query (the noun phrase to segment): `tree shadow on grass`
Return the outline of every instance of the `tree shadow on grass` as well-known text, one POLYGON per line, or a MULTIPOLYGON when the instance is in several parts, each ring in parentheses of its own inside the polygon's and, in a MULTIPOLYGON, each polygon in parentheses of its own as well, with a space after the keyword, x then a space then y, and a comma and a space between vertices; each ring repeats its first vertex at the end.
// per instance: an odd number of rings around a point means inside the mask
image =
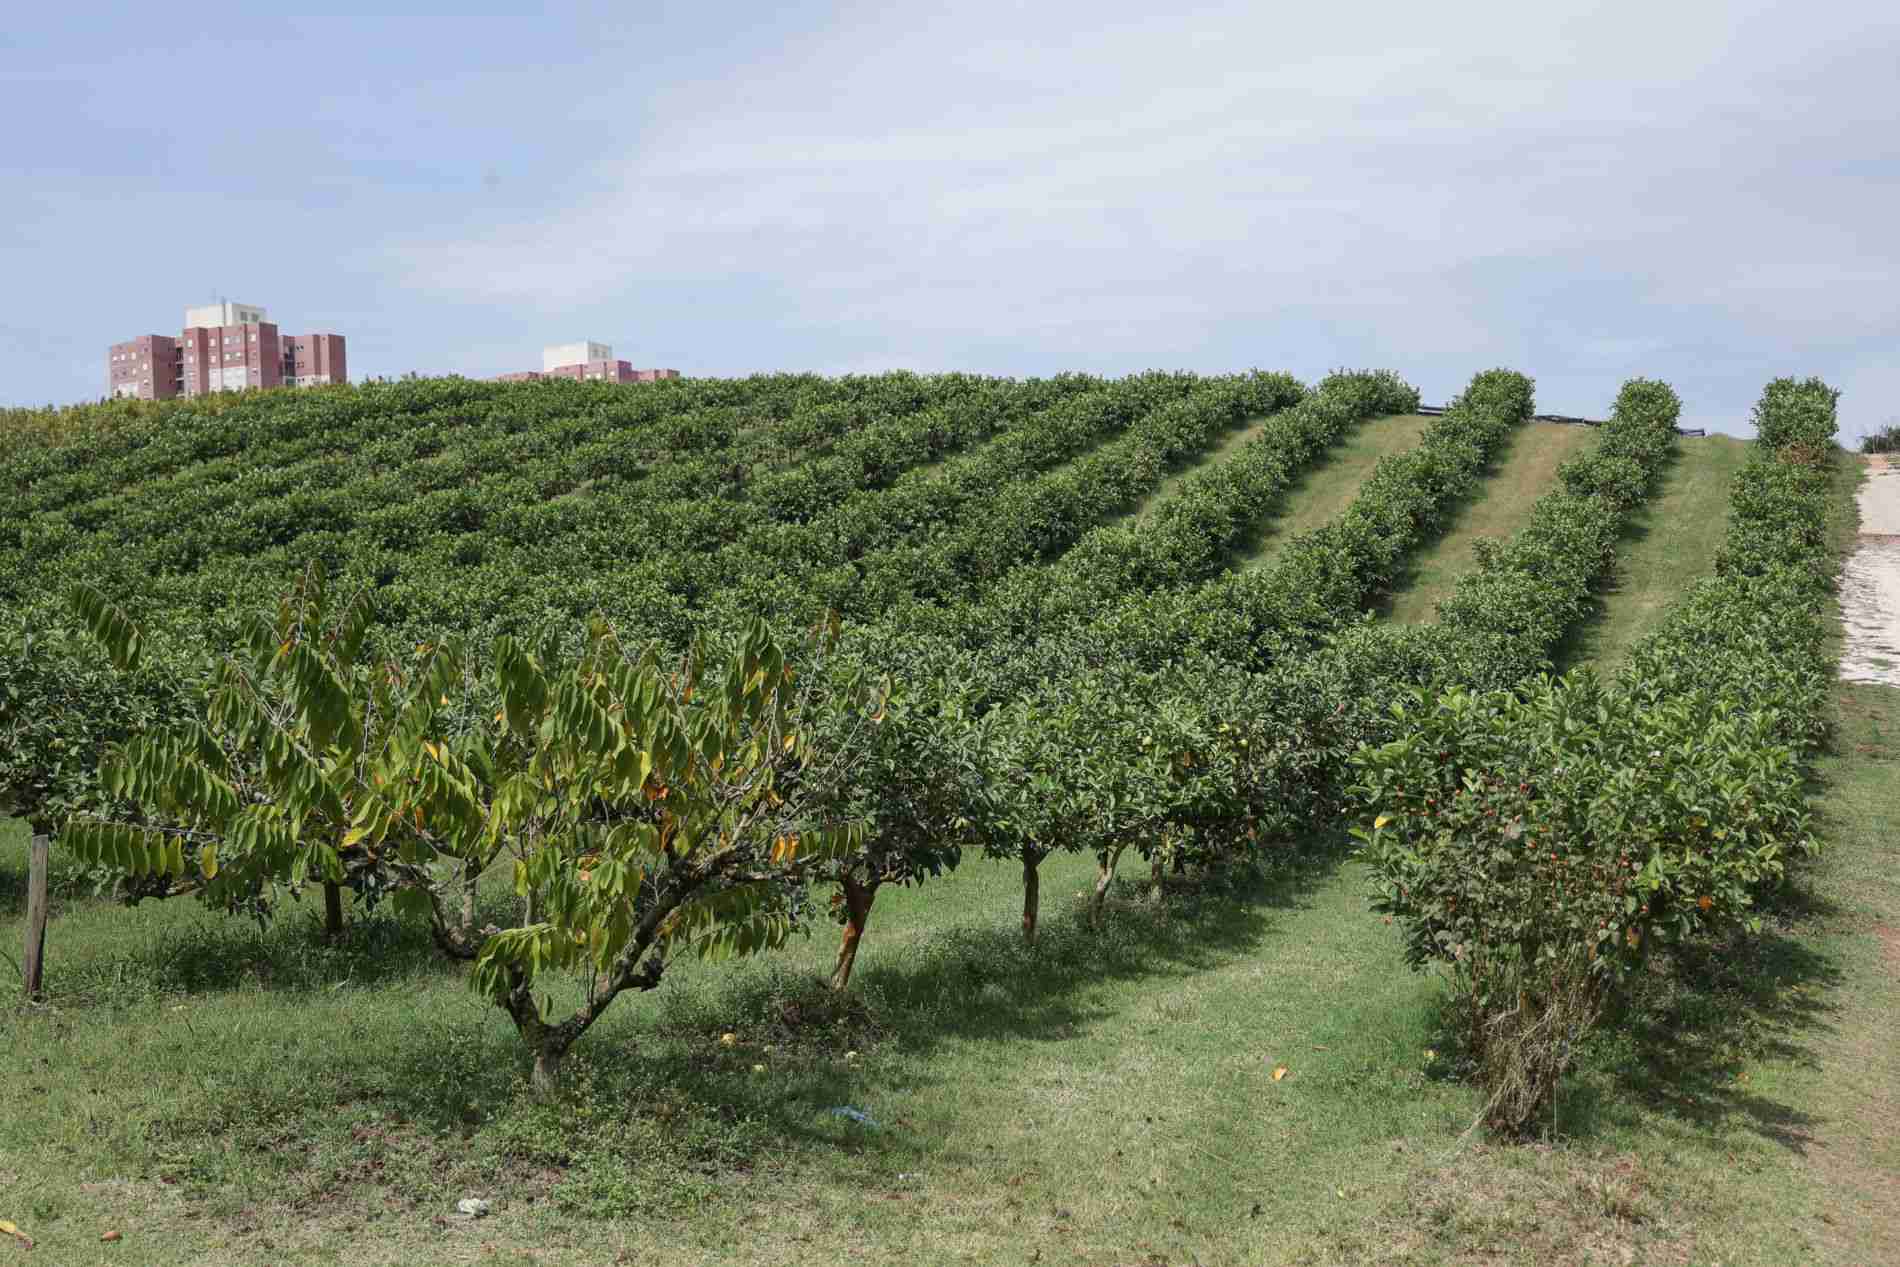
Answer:
MULTIPOLYGON (((1839 1004, 1833 996, 1845 977, 1837 956, 1816 948, 1788 926, 1770 927, 1761 934, 1695 944, 1660 957, 1602 1021, 1583 1063, 1582 1076, 1567 1093, 1561 1116, 1565 1132, 1586 1137, 1636 1125, 1642 1113, 1661 1113, 1716 1136, 1736 1127, 1803 1154, 1817 1119, 1749 1085, 1747 1068, 1765 1061, 1815 1066, 1814 1041, 1831 1031, 1839 1004)), ((1819 916, 1827 903, 1811 895, 1789 902, 1819 916)))
MULTIPOLYGON (((1014 923, 985 919, 939 929, 897 954, 870 954, 880 930, 875 915, 866 934, 866 954, 841 1005, 863 1025, 900 1039, 905 1050, 924 1052, 945 1041, 1059 1041, 1111 1011, 1086 997, 1102 984, 1147 978, 1187 978, 1227 962, 1272 934, 1277 912, 1296 910, 1337 867, 1344 851, 1330 848, 1278 864, 1270 875, 1230 882, 1170 879, 1168 896, 1152 901, 1146 883, 1119 882, 1099 927, 1092 926, 1082 901, 1047 905, 1034 944, 1026 944, 1014 923)), ((789 989, 802 1016, 831 1016, 840 1004, 821 979, 809 974, 748 974, 715 991, 672 998, 662 1026, 701 1028, 727 1022, 772 1026, 784 1017, 789 989)))
MULTIPOLYGON (((127 921, 124 936, 112 942, 113 953, 62 953, 73 926, 54 921, 49 930, 49 990, 55 1003, 71 1007, 155 996, 200 996, 256 988, 293 995, 460 971, 440 955, 424 925, 349 906, 343 935, 332 942, 319 930, 320 901, 284 899, 270 922, 262 925, 249 916, 206 910, 187 897, 166 900, 174 905, 141 928, 131 923, 160 902, 150 898, 136 907, 110 909, 107 916, 127 921)), ((504 901, 483 902, 482 920, 505 918, 504 901)))
MULTIPOLYGON (((1047 911, 1035 946, 1026 945, 1013 925, 971 922, 934 931, 900 954, 864 959, 848 992, 836 994, 819 975, 768 956, 707 985, 661 986, 657 1024, 612 1012, 572 1049, 565 1099, 603 1094, 625 1103, 668 1102, 690 1109, 680 1121, 739 1119, 767 1125, 774 1139, 866 1150, 907 1148, 901 1133, 869 1128, 830 1111, 929 1080, 919 1067, 945 1042, 1062 1042, 1115 1010, 1090 998, 1102 984, 1159 977, 1181 979, 1220 965, 1271 936, 1277 912, 1297 909, 1337 866, 1342 853, 1335 849, 1276 868, 1270 876, 1232 885, 1179 883, 1158 903, 1127 886, 1111 901, 1100 929, 1091 926, 1081 903, 1047 911), (871 1053, 885 1043, 904 1054, 900 1069, 875 1072, 845 1059, 846 1052, 871 1053), (718 1039, 729 1031, 737 1042, 728 1049, 718 1039), (751 1072, 763 1062, 770 1078, 751 1072)), ((519 1093, 526 1054, 508 1040, 494 1052, 507 1073, 469 1071, 495 1095, 509 1082, 519 1093)), ((426 1050, 406 1053, 425 1085, 439 1062, 426 1050)), ((443 1107, 428 1098, 393 1106, 405 1113, 441 1117, 443 1107)))
POLYGON ((254 990, 331 997, 333 988, 418 981, 418 1003, 375 1034, 283 1045, 259 1034, 233 1009, 166 1008, 158 1024, 198 1027, 189 1045, 215 1054, 221 1077, 253 1089, 242 1101, 182 1093, 149 1124, 153 1141, 218 1139, 248 1155, 265 1155, 293 1140, 313 1141, 317 1151, 355 1148, 353 1132, 407 1132, 448 1160, 486 1150, 520 1165, 645 1167, 667 1158, 706 1174, 742 1171, 786 1145, 907 1158, 928 1144, 900 1120, 867 1125, 832 1110, 883 1103, 932 1079, 958 1076, 930 1059, 945 1042, 1060 1042, 1116 1010, 1095 996, 1104 983, 1157 977, 1182 980, 1231 960, 1271 936, 1278 912, 1299 908, 1342 856, 1329 847, 1283 863, 1265 878, 1230 884, 1179 883, 1158 903, 1129 885, 1111 901, 1101 929, 1091 928, 1082 903, 1048 902, 1039 942, 1027 947, 1011 923, 978 919, 924 934, 898 954, 867 957, 850 992, 838 996, 811 970, 770 955, 707 979, 662 985, 657 1017, 623 999, 570 1053, 563 1094, 542 1102, 527 1092, 527 1055, 502 1015, 474 998, 452 1007, 426 978, 460 971, 439 958, 422 928, 390 918, 354 918, 341 942, 325 944, 304 912, 290 907, 271 927, 203 914, 161 924, 60 975, 61 1006, 45 1023, 82 1026, 96 1023, 71 1005, 254 990), (873 1055, 885 1043, 902 1059, 847 1061, 848 1050, 873 1055))
MULTIPOLYGON (((1014 927, 971 922, 928 933, 903 952, 865 963, 851 991, 839 995, 809 969, 769 955, 708 980, 662 985, 657 1018, 624 1000, 569 1053, 561 1095, 542 1100, 527 1090, 527 1055, 500 1014, 471 998, 468 1008, 427 1005, 388 1031, 341 1049, 319 1043, 291 1050, 236 1035, 218 1047, 225 1074, 255 1088, 240 1106, 188 1095, 154 1128, 156 1139, 218 1138, 268 1167, 307 1178, 297 1158, 351 1150, 360 1135, 404 1140, 450 1170, 491 1157, 545 1196, 604 1214, 625 1213, 645 1203, 691 1203, 694 1193, 808 1150, 875 1174, 920 1167, 944 1142, 897 1107, 934 1082, 971 1075, 965 1063, 937 1058, 944 1043, 1060 1042, 1115 1010, 1092 998, 1103 983, 1156 977, 1182 979, 1229 961, 1272 936, 1276 912, 1298 908, 1338 863, 1334 853, 1282 867, 1266 879, 1232 886, 1180 884, 1160 903, 1139 892, 1118 894, 1101 929, 1091 928, 1081 903, 1048 910, 1037 945, 1025 947, 1014 927)), ((321 986, 330 976, 323 963, 269 950, 273 990, 321 986)), ((396 965, 420 966, 427 945, 364 929, 352 956, 376 950, 396 965)), ((246 968, 229 965, 226 980, 249 981, 246 968)), ((213 969, 199 960, 197 982, 213 969)))

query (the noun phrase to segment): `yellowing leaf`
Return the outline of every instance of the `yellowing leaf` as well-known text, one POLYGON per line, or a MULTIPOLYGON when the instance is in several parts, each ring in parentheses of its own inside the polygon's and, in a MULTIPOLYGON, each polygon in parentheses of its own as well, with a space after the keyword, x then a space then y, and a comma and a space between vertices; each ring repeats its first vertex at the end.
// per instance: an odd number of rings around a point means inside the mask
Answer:
POLYGON ((214 879, 218 872, 217 848, 213 845, 205 845, 200 851, 200 865, 204 878, 208 881, 214 879))
POLYGON ((11 1221, 0 1220, 0 1235, 8 1236, 18 1240, 25 1249, 30 1250, 34 1247, 34 1241, 24 1233, 11 1221))
POLYGON ((1277 1082, 1283 1080, 1289 1071, 1287 1066, 1281 1065, 1274 1068, 1271 1075, 1273 1081, 1277 1082))
POLYGON ((1389 824, 1391 820, 1391 816, 1382 814, 1377 817, 1374 824, 1375 830, 1382 829, 1389 824))

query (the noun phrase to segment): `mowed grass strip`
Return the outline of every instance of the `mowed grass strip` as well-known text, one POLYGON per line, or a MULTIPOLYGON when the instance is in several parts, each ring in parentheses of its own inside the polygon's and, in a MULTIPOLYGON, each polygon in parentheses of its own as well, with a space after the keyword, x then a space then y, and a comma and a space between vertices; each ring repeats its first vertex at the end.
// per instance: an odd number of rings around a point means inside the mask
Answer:
POLYGON ((1699 578, 1713 574, 1716 554, 1724 540, 1733 478, 1747 458, 1749 442, 1726 436, 1681 439, 1676 458, 1662 473, 1653 497, 1629 516, 1617 549, 1615 565, 1597 612, 1580 627, 1556 658, 1560 669, 1589 662, 1609 671, 1619 664, 1634 645, 1653 632, 1666 612, 1699 578))
POLYGON ((1282 500, 1286 510, 1237 549, 1235 567, 1243 571, 1270 565, 1282 545, 1293 537, 1321 527, 1344 512, 1381 458, 1411 449, 1434 419, 1419 414, 1375 418, 1359 424, 1340 445, 1296 480, 1282 500))
POLYGON ((1517 429, 1506 442, 1474 497, 1454 510, 1446 532, 1418 553, 1408 576, 1398 582, 1387 615, 1396 622, 1411 624, 1435 621, 1437 603, 1451 593, 1459 576, 1474 566, 1471 546, 1480 538, 1507 538, 1527 522, 1535 501, 1555 483, 1558 465, 1595 443, 1595 429, 1587 426, 1531 422, 1517 429))

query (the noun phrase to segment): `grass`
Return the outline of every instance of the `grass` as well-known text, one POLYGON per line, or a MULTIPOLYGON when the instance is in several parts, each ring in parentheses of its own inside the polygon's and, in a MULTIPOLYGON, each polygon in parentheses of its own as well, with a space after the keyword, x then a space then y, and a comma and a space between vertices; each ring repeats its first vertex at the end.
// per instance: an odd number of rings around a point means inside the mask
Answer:
POLYGON ((1618 545, 1615 569, 1596 613, 1578 628, 1558 657, 1560 669, 1587 662, 1613 669, 1635 644, 1652 632, 1671 605, 1700 577, 1711 575, 1724 532, 1732 480, 1747 458, 1748 443, 1726 436, 1682 439, 1676 458, 1661 475, 1653 498, 1630 516, 1618 545))
MULTIPOLYGON (((576 1049, 568 1095, 544 1105, 526 1096, 511 1031, 407 928, 381 917, 356 923, 343 946, 317 943, 310 911, 296 909, 269 930, 182 904, 102 905, 66 874, 49 940, 49 1004, 0 1015, 7 1112, 0 1116, 0 1209, 60 1264, 731 1263, 1462 1264, 1900 1262, 1900 1044, 1900 690, 1842 686, 1837 731, 1817 788, 1829 848, 1767 908, 1764 935, 1657 961, 1622 1013, 1585 1048, 1545 1145, 1495 1148, 1465 1133, 1479 1106, 1442 1054, 1434 979, 1401 971, 1394 932, 1366 911, 1363 873, 1337 847, 1320 843, 1264 880, 1224 890, 1180 886, 1159 901, 1125 884, 1099 933, 1078 916, 1090 859, 1050 859, 1042 944, 1025 949, 1014 934, 1015 869, 972 859, 948 882, 881 895, 850 998, 836 1001, 816 984, 832 951, 828 929, 781 955, 726 967, 687 965, 658 992, 621 1003, 576 1049), (451 1216, 464 1194, 496 1203, 480 1223, 451 1216), (830 1112, 847 1105, 871 1116, 869 1127, 830 1112)), ((18 944, 24 833, 0 822, 0 945, 18 944)))
MULTIPOLYGON (((1469 1092, 1430 1073, 1431 1013, 1422 981, 1382 971, 1397 953, 1387 930, 1365 916, 1356 880, 1322 864, 1241 893, 1182 893, 1157 904, 1125 892, 1106 934, 1062 911, 1032 952, 1010 930, 1014 869, 972 862, 951 884, 881 898, 850 1006, 838 1008, 814 984, 831 946, 823 939, 735 970, 696 969, 612 1016, 584 1042, 571 1098, 552 1109, 529 1102, 505 1024, 430 959, 418 936, 381 920, 357 926, 347 947, 318 947, 306 917, 264 931, 183 905, 118 910, 80 899, 63 906, 50 943, 54 1004, 8 1022, 4 1056, 35 1092, 0 1125, 0 1189, 57 1261, 91 1261, 101 1230, 122 1229, 148 1263, 465 1261, 484 1243, 537 1247, 540 1262, 595 1261, 595 1241, 650 1261, 817 1261, 870 1245, 882 1261, 1021 1261, 1020 1253, 1222 1257, 1329 1224, 1374 1186, 1401 1184, 1407 1160, 1391 1139, 1451 1131, 1470 1116, 1469 1092), (497 1216, 477 1226, 435 1223, 470 1191, 498 1200, 497 1216), (835 1105, 861 1106, 880 1123, 874 1132, 828 1114, 835 1105)), ((1086 884, 1088 859, 1047 863, 1053 893, 1086 884)))
POLYGON ((1403 415, 1375 419, 1357 427, 1331 454, 1325 462, 1307 470, 1285 494, 1286 512, 1265 526, 1258 536, 1242 545, 1236 555, 1236 567, 1241 571, 1270 565, 1283 543, 1333 521, 1348 507, 1380 459, 1412 448, 1433 418, 1420 415, 1403 415))
POLYGON ((1533 504, 1554 483, 1558 465, 1589 446, 1595 436, 1593 427, 1533 422, 1516 429, 1494 460, 1489 474, 1471 499, 1455 511, 1447 529, 1440 537, 1417 552, 1409 572, 1396 583, 1389 611, 1390 618, 1401 623, 1424 623, 1436 619, 1436 604, 1451 593, 1459 576, 1472 566, 1472 543, 1481 538, 1506 538, 1527 521, 1533 504))

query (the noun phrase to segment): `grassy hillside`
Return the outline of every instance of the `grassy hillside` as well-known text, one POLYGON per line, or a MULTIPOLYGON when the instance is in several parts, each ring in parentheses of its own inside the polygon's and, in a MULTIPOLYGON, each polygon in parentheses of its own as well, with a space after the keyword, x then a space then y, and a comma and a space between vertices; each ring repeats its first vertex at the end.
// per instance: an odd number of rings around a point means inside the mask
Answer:
MULTIPOLYGON (((658 990, 625 997, 577 1047, 558 1098, 532 1097, 514 1029, 412 921, 357 909, 341 941, 321 940, 313 909, 291 906, 269 927, 182 899, 121 907, 94 896, 86 877, 58 868, 45 1005, 0 1012, 0 1054, 26 1088, 0 1117, 0 1208, 55 1261, 170 1264, 467 1263, 1373 1263, 1888 1262, 1900 1255, 1892 1185, 1900 1003, 1890 959, 1900 910, 1893 793, 1900 691, 1845 688, 1824 767, 1826 853, 1765 900, 1763 933, 1654 954, 1593 1034, 1533 1148, 1488 1143, 1473 1128, 1485 1107, 1445 1028, 1442 978, 1401 968, 1400 931, 1367 910, 1370 873, 1327 819, 1310 838, 1275 842, 1259 871, 1192 872, 1153 891, 1146 869, 1126 865, 1099 927, 1085 916, 1094 856, 1057 852, 1042 865, 1043 925, 1033 948, 1018 935, 1022 867, 968 853, 948 880, 883 890, 848 995, 824 988, 838 933, 822 916, 784 951, 735 964, 676 961, 658 990), (480 1223, 453 1217, 463 1195, 495 1203, 480 1223)), ((1623 571, 1586 646, 1595 659, 1619 657, 1684 582, 1708 570, 1715 542, 1679 529, 1720 523, 1738 445, 1685 441, 1656 501, 1624 536, 1623 571)), ((1432 558, 1454 576, 1473 536, 1509 533, 1589 428, 1527 427, 1432 558)), ((1407 447, 1420 419, 1362 423, 1295 491, 1277 537, 1336 516, 1379 454, 1407 447)), ((0 820, 0 948, 21 940, 24 833, 0 820)), ((513 921, 519 909, 506 863, 484 877, 484 918, 513 921)), ((576 1003, 576 981, 541 978, 555 1013, 576 1003)), ((1210 458, 1245 440, 1245 426, 1207 431, 1210 458)), ((1119 489, 1168 469, 1152 446, 1119 489)), ((1069 473, 1088 465, 1069 455, 1035 468, 1069 473)), ((1849 515, 1844 470, 1833 513, 1849 515)), ((1072 452, 1105 452, 1077 432, 1072 452)))
POLYGON ((1555 480, 1557 467, 1567 459, 1586 450, 1593 441, 1592 427, 1533 422, 1517 431, 1477 495, 1456 514, 1446 532, 1414 558, 1408 577, 1395 591, 1388 616, 1398 623, 1412 624, 1432 621, 1438 602, 1452 592, 1458 577, 1472 566, 1471 544, 1479 538, 1505 538, 1525 523, 1536 500, 1555 480))
MULTIPOLYGON (((974 861, 950 884, 888 895, 859 970, 858 999, 840 1009, 817 986, 832 946, 825 935, 735 970, 694 968, 602 1023, 562 1105, 537 1107, 523 1095, 506 1025, 408 934, 360 927, 345 947, 320 947, 301 918, 270 930, 175 903, 120 911, 77 896, 63 906, 50 951, 61 1002, 46 1014, 0 1018, 11 1067, 51 1070, 0 1124, 0 1169, 15 1217, 60 1262, 105 1261, 100 1232, 120 1229, 140 1262, 153 1264, 533 1262, 830 1263, 858 1251, 889 1263, 1144 1262, 1543 1264, 1687 1261, 1755 1265, 1890 1262, 1900 1240, 1878 1176, 1891 1172, 1897 1051, 1887 1040, 1900 1009, 1881 929, 1900 922, 1892 817, 1900 693, 1862 686, 1839 693, 1844 730, 1827 767, 1831 851, 1770 914, 1770 931, 1693 991, 1662 975, 1622 1032, 1593 1042, 1546 1149, 1494 1148, 1465 1133, 1480 1105, 1440 1056, 1432 977, 1396 971, 1394 933, 1365 912, 1363 874, 1335 851, 1258 889, 1177 893, 1159 905, 1128 884, 1101 933, 1080 918, 1090 861, 1062 856, 1047 864, 1052 911, 1039 949, 1026 953, 1012 930, 1013 869, 974 861), (468 1193, 496 1200, 496 1214, 474 1226, 449 1217, 468 1193), (875 1130, 832 1115, 842 1105, 869 1113, 875 1130)), ((0 906, 0 945, 18 940, 18 905, 0 906)), ((0 846, 0 875, 18 867, 18 840, 0 846)))

